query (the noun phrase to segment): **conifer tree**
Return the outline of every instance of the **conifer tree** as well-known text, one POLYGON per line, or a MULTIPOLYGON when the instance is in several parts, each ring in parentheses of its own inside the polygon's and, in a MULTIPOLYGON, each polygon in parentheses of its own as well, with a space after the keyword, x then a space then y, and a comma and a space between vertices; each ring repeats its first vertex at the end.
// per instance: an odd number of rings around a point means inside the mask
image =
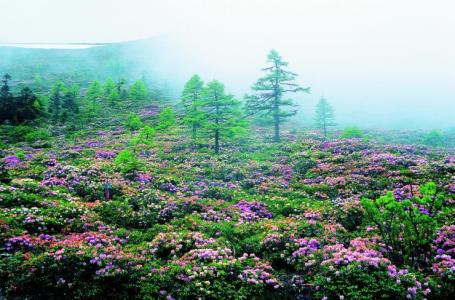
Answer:
POLYGON ((10 74, 5 74, 2 79, 2 85, 0 91, 0 124, 7 120, 15 124, 21 123, 28 120, 32 120, 38 117, 42 112, 43 105, 32 91, 31 89, 27 87, 23 88, 17 96, 14 96, 10 90, 9 82, 11 78, 10 74))
POLYGON ((333 126, 335 126, 334 119, 334 114, 333 109, 332 107, 324 97, 321 97, 321 98, 318 103, 316 109, 315 121, 317 128, 321 129, 323 131, 324 137, 327 137, 327 131, 328 127, 333 126))
POLYGON ((103 89, 99 81, 93 81, 88 87, 86 95, 86 98, 91 105, 92 103, 92 106, 95 106, 100 99, 101 98, 103 97, 103 89))
POLYGON ((128 94, 130 99, 137 100, 146 100, 148 97, 148 92, 147 88, 145 84, 142 80, 136 80, 130 88, 128 94))
POLYGON ((192 131, 192 135, 193 139, 196 138, 197 133, 197 129, 201 126, 203 115, 198 107, 200 103, 201 99, 201 94, 204 86, 203 82, 198 75, 193 75, 186 83, 183 89, 181 98, 181 102, 184 110, 184 114, 183 123, 191 127, 192 131))
POLYGON ((49 100, 49 104, 48 111, 51 117, 54 121, 58 121, 61 119, 62 105, 65 89, 63 82, 59 81, 55 83, 51 89, 49 100))
POLYGON ((244 118, 242 118, 242 112, 240 102, 235 99, 233 95, 225 94, 224 85, 218 81, 215 80, 208 83, 206 89, 205 87, 202 93, 202 100, 198 106, 203 113, 204 127, 213 137, 215 154, 220 152, 220 140, 236 133, 240 133, 246 126, 246 122, 244 118))
POLYGON ((116 85, 113 80, 109 77, 105 82, 103 88, 104 97, 107 98, 109 98, 112 93, 112 91, 116 90, 116 85))
POLYGON ((249 114, 261 114, 272 117, 274 126, 274 142, 280 142, 280 125, 286 121, 290 117, 296 114, 297 110, 292 100, 283 98, 284 94, 288 93, 303 92, 309 92, 311 88, 304 88, 295 83, 297 74, 287 70, 288 63, 283 60, 276 50, 271 50, 267 58, 267 62, 271 65, 261 70, 266 73, 264 77, 259 78, 255 84, 251 87, 255 94, 246 96, 246 109, 249 114))
POLYGON ((75 85, 74 85, 69 88, 68 88, 64 94, 63 98, 62 109, 62 115, 61 120, 62 122, 66 122, 68 117, 71 116, 73 117, 79 113, 79 106, 77 102, 79 94, 79 86, 75 85))

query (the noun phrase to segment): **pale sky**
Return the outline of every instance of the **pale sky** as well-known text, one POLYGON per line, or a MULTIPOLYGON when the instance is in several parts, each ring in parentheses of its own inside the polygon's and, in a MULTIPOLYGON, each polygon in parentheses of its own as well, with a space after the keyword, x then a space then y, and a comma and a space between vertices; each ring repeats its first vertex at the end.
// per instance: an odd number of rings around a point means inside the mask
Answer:
POLYGON ((188 74, 197 72, 223 81, 236 93, 246 92, 259 73, 269 49, 276 48, 290 63, 290 68, 300 74, 301 83, 313 87, 311 96, 300 96, 305 105, 312 106, 322 94, 333 104, 345 123, 366 122, 382 125, 388 122, 403 123, 424 119, 426 127, 455 126, 455 1, 447 0, 302 0, 298 1, 286 0, 162 0, 0 0, 0 43, 44 42, 49 43, 74 42, 113 42, 131 40, 160 35, 172 35, 179 38, 184 52, 193 54, 195 59, 201 62, 199 70, 186 70, 188 74))

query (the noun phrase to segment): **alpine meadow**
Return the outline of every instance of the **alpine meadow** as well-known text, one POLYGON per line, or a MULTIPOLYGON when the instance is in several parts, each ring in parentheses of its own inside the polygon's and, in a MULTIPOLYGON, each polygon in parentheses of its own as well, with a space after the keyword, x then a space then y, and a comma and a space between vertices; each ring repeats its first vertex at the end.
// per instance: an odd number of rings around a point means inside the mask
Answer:
POLYGON ((433 300, 455 299, 455 22, 453 1, 353 0, 0 0, 0 203, 0 300, 70 299, 247 300, 352 300, 400 299, 433 300))

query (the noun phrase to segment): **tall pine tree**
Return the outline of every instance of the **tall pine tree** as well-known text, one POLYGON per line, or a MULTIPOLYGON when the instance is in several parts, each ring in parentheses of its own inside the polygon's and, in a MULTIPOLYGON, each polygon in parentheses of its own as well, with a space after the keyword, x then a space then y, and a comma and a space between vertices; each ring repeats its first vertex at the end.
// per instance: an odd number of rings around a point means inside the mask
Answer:
POLYGON ((193 140, 197 135, 197 131, 200 126, 202 122, 203 116, 202 112, 198 108, 201 100, 201 96, 204 85, 203 81, 201 79, 198 75, 193 75, 186 83, 183 89, 181 98, 181 102, 184 110, 184 114, 183 123, 191 127, 193 140))
POLYGON ((246 125, 245 119, 242 116, 242 112, 239 101, 234 98, 233 95, 227 94, 225 92, 223 84, 216 80, 208 83, 202 94, 202 99, 198 106, 203 113, 204 126, 213 136, 215 153, 219 154, 220 148, 220 140, 230 136, 241 131, 246 125))
POLYGON ((21 123, 28 120, 32 120, 38 117, 42 112, 42 104, 30 88, 26 87, 21 90, 19 95, 15 96, 11 93, 9 83, 12 77, 8 74, 5 74, 2 79, 2 85, 0 91, 0 124, 7 120, 15 124, 21 123))
POLYGON ((288 63, 283 60, 276 50, 271 50, 267 57, 267 61, 271 66, 261 69, 266 73, 264 77, 259 78, 255 84, 251 88, 255 94, 246 96, 246 109, 249 114, 260 114, 272 117, 274 126, 274 142, 280 142, 280 125, 286 121, 290 117, 296 114, 297 110, 295 105, 291 99, 284 99, 283 94, 291 92, 309 92, 311 88, 304 88, 295 83, 297 74, 287 70, 288 63))
POLYGON ((65 91, 63 98, 62 109, 62 113, 61 120, 62 122, 66 122, 68 117, 71 116, 73 117, 79 113, 79 106, 77 102, 80 90, 78 85, 73 85, 65 91))
POLYGON ((49 100, 49 104, 48 111, 51 117, 54 121, 58 121, 61 120, 62 105, 65 88, 63 82, 59 81, 52 86, 50 95, 49 100))

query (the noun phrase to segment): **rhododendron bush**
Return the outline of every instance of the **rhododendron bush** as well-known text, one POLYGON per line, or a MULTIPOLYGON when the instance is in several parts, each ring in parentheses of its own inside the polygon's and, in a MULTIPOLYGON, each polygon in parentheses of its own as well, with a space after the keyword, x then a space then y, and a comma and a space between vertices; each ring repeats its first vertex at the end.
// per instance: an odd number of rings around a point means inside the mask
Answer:
POLYGON ((115 127, 101 131, 88 131, 70 140, 48 137, 49 148, 35 147, 24 143, 12 144, 2 150, 0 188, 0 298, 11 299, 299 299, 449 299, 455 295, 455 213, 455 161, 452 149, 436 149, 420 146, 386 145, 355 139, 322 140, 312 135, 282 134, 287 143, 273 144, 266 140, 260 130, 241 140, 234 140, 216 156, 212 150, 199 146, 174 123, 170 128, 157 130, 115 127))

